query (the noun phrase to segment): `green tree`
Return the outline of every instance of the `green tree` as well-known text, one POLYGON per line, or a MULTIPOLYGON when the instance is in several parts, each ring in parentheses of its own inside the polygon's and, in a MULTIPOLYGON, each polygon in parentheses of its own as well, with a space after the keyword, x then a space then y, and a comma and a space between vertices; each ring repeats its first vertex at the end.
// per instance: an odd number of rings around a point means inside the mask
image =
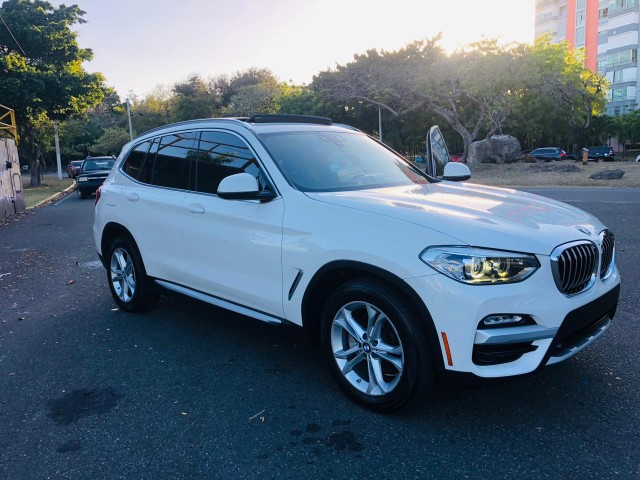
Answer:
POLYGON ((594 117, 604 113, 605 97, 610 85, 604 74, 592 71, 584 65, 585 55, 584 49, 572 49, 566 41, 553 43, 548 35, 537 37, 526 60, 529 67, 529 88, 528 93, 551 104, 568 128, 572 150, 577 150, 579 140, 587 135, 594 117))
POLYGON ((123 127, 114 126, 105 128, 103 133, 93 144, 91 148, 93 152, 108 155, 112 155, 117 156, 124 145, 130 141, 129 131, 123 127))
POLYGON ((48 2, 39 0, 6 0, 0 8, 0 13, 11 32, 3 25, 0 29, 0 100, 15 110, 21 138, 21 156, 28 158, 32 166, 32 184, 39 184, 42 150, 37 133, 40 126, 50 120, 61 120, 82 112, 99 103, 109 91, 101 74, 85 72, 81 63, 92 58, 92 50, 80 48, 77 43, 77 34, 71 28, 74 24, 83 23, 84 12, 76 5, 55 7, 48 2))
POLYGON ((220 106, 220 101, 216 94, 212 92, 210 87, 199 75, 193 75, 185 81, 175 84, 173 90, 175 97, 173 108, 173 121, 180 121, 201 118, 208 118, 213 116, 220 106))

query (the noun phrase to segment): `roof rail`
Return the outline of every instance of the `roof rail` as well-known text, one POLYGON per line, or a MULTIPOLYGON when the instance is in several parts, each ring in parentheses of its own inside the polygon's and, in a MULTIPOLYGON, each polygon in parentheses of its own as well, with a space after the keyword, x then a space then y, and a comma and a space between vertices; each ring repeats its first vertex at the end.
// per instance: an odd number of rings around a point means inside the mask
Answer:
POLYGON ((232 122, 237 124, 247 120, 247 117, 221 117, 217 118, 205 118, 182 121, 164 125, 150 129, 141 133, 136 137, 138 137, 160 130, 170 127, 192 124, 207 121, 213 120, 220 121, 227 121, 232 122))
POLYGON ((362 130, 359 129, 350 125, 339 123, 335 123, 332 125, 336 126, 362 133, 363 133, 362 130))
POLYGON ((330 118, 324 117, 304 115, 282 114, 261 114, 257 115, 254 115, 247 120, 248 123, 304 123, 309 124, 332 125, 332 121, 330 118))

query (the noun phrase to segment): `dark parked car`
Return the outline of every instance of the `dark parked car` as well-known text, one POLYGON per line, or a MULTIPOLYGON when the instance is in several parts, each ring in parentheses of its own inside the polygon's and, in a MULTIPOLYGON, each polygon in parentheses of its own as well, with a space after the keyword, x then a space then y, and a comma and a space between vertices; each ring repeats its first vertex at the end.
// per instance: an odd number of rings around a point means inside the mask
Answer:
POLYGON ((559 160, 564 160, 566 156, 566 152, 558 147, 546 147, 544 148, 539 148, 532 151, 530 155, 537 159, 546 161, 559 160))
POLYGON ((78 196, 82 199, 86 198, 95 192, 102 184, 109 174, 115 162, 115 157, 88 157, 83 163, 82 168, 76 178, 76 183, 78 196))
POLYGON ((82 165, 84 161, 82 160, 79 161, 75 160, 77 161, 70 161, 67 167, 67 171, 69 179, 70 178, 74 178, 79 174, 82 167, 82 165))
POLYGON ((588 156, 589 160, 593 160, 600 161, 600 160, 607 161, 615 161, 615 157, 613 148, 609 146, 589 146, 588 149, 588 156))

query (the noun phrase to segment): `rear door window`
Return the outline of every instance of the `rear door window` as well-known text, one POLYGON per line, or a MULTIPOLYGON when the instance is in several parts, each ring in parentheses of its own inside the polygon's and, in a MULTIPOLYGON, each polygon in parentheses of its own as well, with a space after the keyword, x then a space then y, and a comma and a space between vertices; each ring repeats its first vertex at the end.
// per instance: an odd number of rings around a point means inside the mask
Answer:
POLYGON ((157 186, 180 189, 188 189, 190 185, 190 167, 192 158, 196 155, 196 150, 197 134, 193 132, 183 132, 161 137, 157 146, 157 152, 149 151, 148 159, 156 154, 153 169, 152 184, 157 186))

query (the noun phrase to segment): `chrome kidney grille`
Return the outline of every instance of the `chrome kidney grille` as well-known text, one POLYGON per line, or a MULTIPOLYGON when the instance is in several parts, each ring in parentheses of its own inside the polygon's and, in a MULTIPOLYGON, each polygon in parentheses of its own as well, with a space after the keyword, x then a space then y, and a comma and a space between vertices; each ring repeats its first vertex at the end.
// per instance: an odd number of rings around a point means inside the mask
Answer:
POLYGON ((614 257, 615 241, 615 237, 610 231, 606 230, 600 234, 601 240, 601 258, 600 275, 601 279, 605 279, 608 275, 610 273, 609 270, 613 262, 614 257))
POLYGON ((592 242, 580 241, 562 245, 555 249, 551 256, 551 262, 554 279, 559 290, 566 295, 574 295, 580 293, 592 286, 595 281, 598 264, 598 252, 597 248, 592 242))

